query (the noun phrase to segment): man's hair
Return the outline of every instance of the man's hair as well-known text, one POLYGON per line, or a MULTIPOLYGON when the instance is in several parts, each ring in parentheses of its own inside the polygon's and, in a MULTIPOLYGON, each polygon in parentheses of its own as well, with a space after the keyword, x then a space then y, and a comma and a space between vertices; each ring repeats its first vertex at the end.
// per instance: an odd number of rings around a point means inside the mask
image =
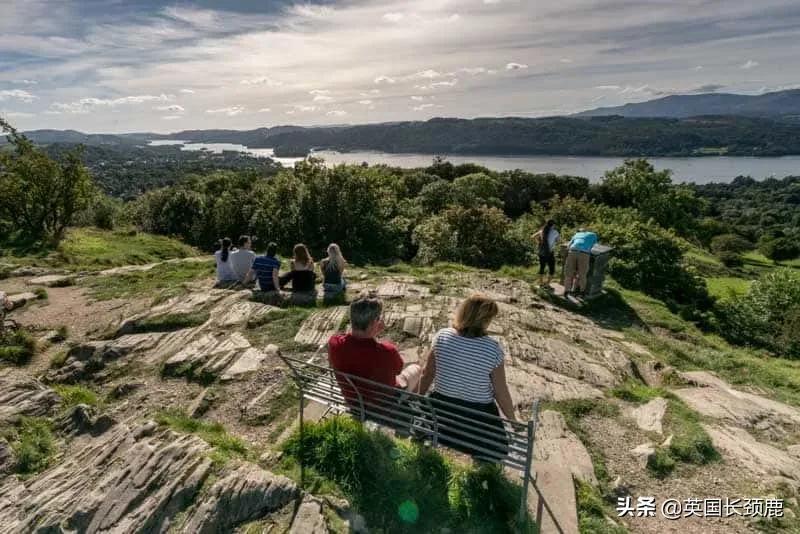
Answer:
POLYGON ((270 242, 267 246, 266 251, 266 255, 269 256, 274 256, 277 252, 278 245, 274 242, 270 242))
POLYGON ((361 295, 350 304, 350 321, 352 329, 362 331, 367 330, 371 324, 381 316, 382 310, 382 304, 381 300, 370 295, 361 295))
POLYGON ((250 240, 250 237, 247 235, 241 235, 238 240, 238 246, 241 247, 245 246, 250 240))

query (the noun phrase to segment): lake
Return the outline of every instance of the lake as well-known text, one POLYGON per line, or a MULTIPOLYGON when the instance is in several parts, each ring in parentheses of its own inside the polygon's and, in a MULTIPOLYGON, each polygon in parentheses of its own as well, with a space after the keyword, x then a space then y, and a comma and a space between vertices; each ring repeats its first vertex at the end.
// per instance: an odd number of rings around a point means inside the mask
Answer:
MULTIPOLYGON (((738 175, 748 175, 756 179, 774 177, 781 178, 791 175, 800 175, 800 156, 789 156, 764 158, 711 156, 691 158, 671 158, 659 157, 647 159, 658 169, 672 169, 674 181, 699 183, 720 182, 730 182, 738 175)), ((447 155, 446 159, 454 164, 470 162, 498 171, 519 169, 537 173, 548 173, 583 176, 596 183, 605 172, 621 164, 625 158, 612 157, 556 156, 477 156, 447 155)), ((322 157, 328 164, 353 163, 383 164, 406 168, 429 166, 434 156, 425 154, 395 154, 367 151, 344 153, 325 150, 314 152, 315 156, 322 157)), ((270 157, 285 166, 293 166, 300 158, 275 158, 271 148, 251 149, 241 145, 225 143, 188 143, 181 141, 164 140, 148 142, 151 146, 181 144, 183 150, 205 150, 216 152, 226 150, 246 152, 255 156, 270 157)))

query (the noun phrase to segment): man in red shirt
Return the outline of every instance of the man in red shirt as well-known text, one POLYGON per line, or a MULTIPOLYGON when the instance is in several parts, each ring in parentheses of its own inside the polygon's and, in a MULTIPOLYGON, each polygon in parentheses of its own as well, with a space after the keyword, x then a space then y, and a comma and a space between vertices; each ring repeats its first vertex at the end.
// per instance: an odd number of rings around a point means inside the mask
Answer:
MULTIPOLYGON (((350 317, 351 331, 345 334, 337 334, 331 337, 328 343, 328 354, 331 367, 338 371, 390 386, 414 391, 419 381, 422 369, 416 364, 412 364, 404 368, 404 363, 396 347, 388 341, 380 341, 376 339, 383 331, 385 327, 382 317, 382 302, 378 299, 363 295, 350 304, 350 317)), ((368 384, 359 384, 354 380, 354 385, 366 400, 378 403, 383 396, 363 390, 369 390, 368 384)), ((357 397, 343 377, 339 377, 339 382, 345 396, 351 402, 356 401, 357 397)))

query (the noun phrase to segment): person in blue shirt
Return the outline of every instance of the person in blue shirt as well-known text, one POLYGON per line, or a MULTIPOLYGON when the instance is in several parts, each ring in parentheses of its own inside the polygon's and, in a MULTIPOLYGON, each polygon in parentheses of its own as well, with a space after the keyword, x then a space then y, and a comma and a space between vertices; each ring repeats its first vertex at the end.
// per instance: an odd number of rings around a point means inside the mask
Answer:
POLYGON ((565 276, 564 285, 565 291, 564 296, 567 297, 576 288, 579 295, 584 293, 586 289, 587 277, 590 261, 592 247, 597 243, 598 237, 596 233, 581 228, 572 238, 568 245, 567 257, 565 263, 565 276))
POLYGON ((276 256, 277 248, 277 244, 271 241, 267 247, 265 256, 257 256, 253 262, 249 277, 255 276, 257 278, 260 290, 266 292, 270 292, 277 291, 280 286, 278 273, 279 273, 281 262, 276 256))

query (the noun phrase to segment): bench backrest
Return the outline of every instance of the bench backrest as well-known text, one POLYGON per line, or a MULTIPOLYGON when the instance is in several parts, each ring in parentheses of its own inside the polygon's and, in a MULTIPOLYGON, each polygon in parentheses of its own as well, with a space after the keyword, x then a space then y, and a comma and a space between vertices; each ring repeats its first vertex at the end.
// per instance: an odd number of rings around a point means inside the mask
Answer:
POLYGON ((538 400, 533 403, 531 421, 518 422, 441 400, 409 392, 299 359, 279 355, 288 367, 303 397, 320 403, 338 412, 347 413, 363 421, 370 420, 387 427, 409 431, 416 437, 424 439, 434 447, 445 446, 468 453, 481 460, 504 465, 524 473, 525 478, 530 475, 538 409, 538 400))

